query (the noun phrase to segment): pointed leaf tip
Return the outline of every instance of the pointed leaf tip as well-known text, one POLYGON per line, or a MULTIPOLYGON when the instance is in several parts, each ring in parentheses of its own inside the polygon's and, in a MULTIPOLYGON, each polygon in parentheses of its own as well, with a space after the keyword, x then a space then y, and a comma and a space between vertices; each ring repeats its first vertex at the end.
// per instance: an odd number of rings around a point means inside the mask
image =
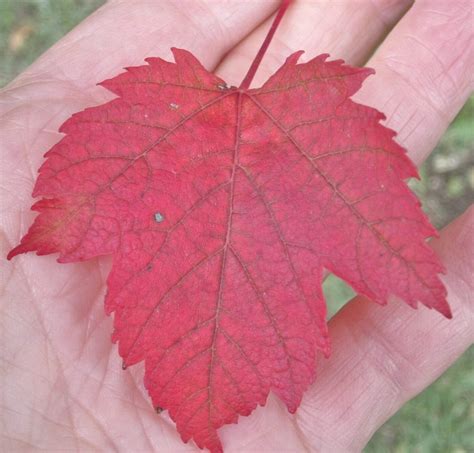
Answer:
POLYGON ((288 57, 287 58, 284 64, 291 65, 295 65, 297 64, 300 57, 305 53, 303 50, 300 50, 293 53, 288 57))
POLYGON ((171 50, 176 64, 181 65, 185 65, 187 64, 191 66, 198 65, 196 66, 202 67, 202 63, 189 51, 181 48, 172 47, 171 50))

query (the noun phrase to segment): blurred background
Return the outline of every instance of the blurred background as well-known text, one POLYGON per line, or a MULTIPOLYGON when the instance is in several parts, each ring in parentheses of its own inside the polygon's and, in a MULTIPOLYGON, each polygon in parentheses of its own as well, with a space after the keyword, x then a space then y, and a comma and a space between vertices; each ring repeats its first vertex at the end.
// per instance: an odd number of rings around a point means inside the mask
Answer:
MULTIPOLYGON (((474 453, 474 347, 471 347, 452 368, 420 395, 411 401, 395 416, 378 430, 364 451, 368 453, 376 452, 455 453, 474 453)), ((103 4, 105 0, 0 0, 0 88, 4 86, 54 43, 90 13, 103 4)), ((437 227, 441 228, 465 210, 474 200, 474 96, 466 104, 443 137, 436 150, 421 169, 421 181, 414 181, 409 184, 422 200, 424 209, 437 227)), ((352 290, 335 277, 330 276, 323 285, 331 316, 353 296, 352 290)))

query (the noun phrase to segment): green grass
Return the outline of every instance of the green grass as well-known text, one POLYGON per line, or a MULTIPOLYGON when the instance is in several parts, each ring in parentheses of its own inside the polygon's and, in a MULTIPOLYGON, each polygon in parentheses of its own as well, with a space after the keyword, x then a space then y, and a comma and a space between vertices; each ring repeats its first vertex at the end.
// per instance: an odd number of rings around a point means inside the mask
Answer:
MULTIPOLYGON (((448 453, 474 452, 474 348, 470 348, 452 368, 420 395, 404 406, 400 412, 379 429, 365 449, 365 453, 448 453)), ((4 85, 81 20, 101 4, 103 0, 0 0, 0 87, 4 85)), ((472 202, 474 195, 474 157, 472 152, 474 140, 473 124, 474 98, 472 98, 455 120, 439 144, 436 151, 421 170, 422 181, 412 185, 423 201, 424 207, 437 226, 441 227, 461 212, 472 202)), ((330 276, 324 284, 330 315, 334 315, 353 295, 353 291, 337 278, 330 276)))
POLYGON ((42 53, 69 31, 79 22, 104 2, 103 0, 0 0, 0 87, 4 85, 36 59, 42 53), (15 46, 15 39, 23 41, 20 46, 15 46))

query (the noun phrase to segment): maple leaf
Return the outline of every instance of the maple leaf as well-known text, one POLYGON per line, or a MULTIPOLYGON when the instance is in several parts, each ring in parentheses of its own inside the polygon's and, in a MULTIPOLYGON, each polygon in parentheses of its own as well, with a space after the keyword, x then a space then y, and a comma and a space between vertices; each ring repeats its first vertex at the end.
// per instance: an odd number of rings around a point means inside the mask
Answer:
POLYGON ((444 269, 424 240, 435 233, 403 179, 417 176, 416 169, 393 138, 395 133, 380 124, 384 114, 349 99, 373 70, 355 68, 322 55, 298 65, 301 52, 294 53, 260 89, 247 88, 284 12, 283 7, 241 88, 227 87, 224 81, 206 70, 191 53, 173 48, 174 64, 158 58, 146 58, 147 65, 128 68, 126 72, 100 84, 119 96, 110 102, 73 115, 60 129, 66 136, 47 153, 32 195, 45 197, 32 207, 40 213, 26 235, 8 257, 34 250, 40 255, 59 252, 58 262, 68 263, 113 254, 113 266, 107 281, 106 312, 114 314, 114 335, 125 367, 145 360, 145 385, 156 408, 167 409, 185 442, 193 438, 198 446, 221 452, 217 429, 264 404, 270 391, 275 392, 294 413, 305 390, 314 381, 317 350, 330 352, 321 284, 325 268, 342 278, 357 291, 383 305, 392 294, 415 307, 418 301, 450 317, 445 290, 437 275, 444 269))

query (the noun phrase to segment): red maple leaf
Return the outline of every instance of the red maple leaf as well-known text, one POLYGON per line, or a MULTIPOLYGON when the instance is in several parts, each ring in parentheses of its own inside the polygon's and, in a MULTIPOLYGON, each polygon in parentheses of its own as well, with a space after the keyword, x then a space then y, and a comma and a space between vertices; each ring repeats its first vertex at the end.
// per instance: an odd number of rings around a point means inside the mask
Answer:
POLYGON ((438 277, 443 268, 424 240, 435 233, 403 180, 418 174, 394 138, 395 133, 380 124, 384 114, 349 99, 373 70, 350 67, 321 55, 304 64, 297 64, 301 51, 290 56, 281 68, 259 89, 248 88, 288 2, 284 3, 247 77, 239 88, 228 88, 224 81, 206 70, 191 53, 173 48, 175 64, 156 58, 100 84, 119 96, 110 102, 73 115, 60 129, 66 136, 47 153, 32 195, 45 197, 32 207, 40 213, 24 238, 8 257, 34 250, 40 255, 59 252, 59 262, 81 261, 113 253, 113 267, 107 282, 106 311, 114 314, 114 337, 125 367, 145 360, 145 385, 156 407, 167 409, 185 442, 193 437, 198 446, 221 452, 217 429, 264 404, 271 389, 295 412, 306 388, 314 381, 317 349, 329 354, 325 304, 321 289, 324 268, 341 277, 358 292, 383 305, 392 294, 415 307, 418 301, 450 317, 444 288, 438 277))

